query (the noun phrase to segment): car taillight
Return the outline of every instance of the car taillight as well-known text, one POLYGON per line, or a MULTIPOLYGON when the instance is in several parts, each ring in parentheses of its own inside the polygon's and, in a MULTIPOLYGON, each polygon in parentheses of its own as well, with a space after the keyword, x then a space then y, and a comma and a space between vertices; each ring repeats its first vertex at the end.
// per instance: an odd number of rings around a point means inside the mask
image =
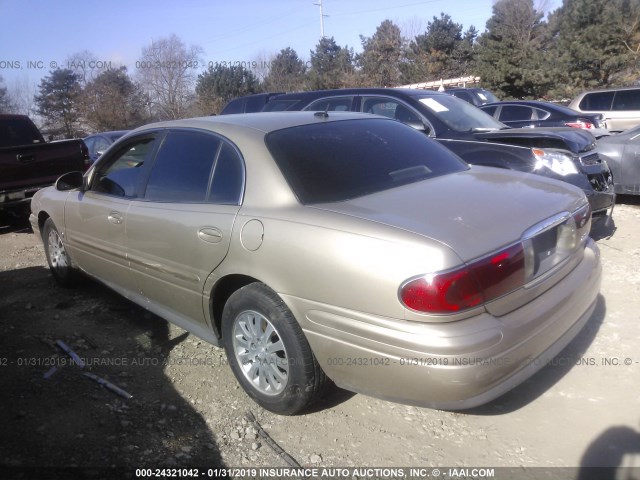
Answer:
POLYGON ((564 122, 567 127, 577 128, 588 129, 596 128, 593 124, 592 122, 585 120, 578 120, 575 122, 564 122))
POLYGON ((449 314, 464 311, 503 296, 525 285, 563 262, 581 247, 587 239, 591 220, 591 206, 587 203, 572 213, 559 214, 536 225, 527 231, 520 242, 452 270, 423 275, 405 282, 399 289, 399 298, 406 307, 417 312, 433 314, 449 314))
POLYGON ((503 295, 523 285, 525 280, 525 260, 523 244, 519 243, 494 254, 452 271, 419 277, 403 285, 400 290, 400 297, 405 306, 418 312, 441 314, 462 311, 479 305, 503 295))

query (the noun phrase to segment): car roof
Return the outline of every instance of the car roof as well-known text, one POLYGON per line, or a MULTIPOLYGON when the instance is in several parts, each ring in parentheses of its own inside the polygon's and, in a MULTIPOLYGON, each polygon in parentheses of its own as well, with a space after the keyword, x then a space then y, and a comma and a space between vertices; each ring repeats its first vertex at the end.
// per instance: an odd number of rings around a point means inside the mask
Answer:
POLYGON ((320 112, 295 111, 291 112, 267 112, 234 114, 165 121, 146 125, 135 130, 137 132, 161 128, 192 128, 216 131, 220 128, 231 127, 236 129, 253 130, 265 133, 292 127, 322 122, 354 119, 363 120, 375 118, 390 120, 386 117, 354 112, 320 112))
POLYGON ((89 135, 84 138, 87 138, 95 136, 105 136, 109 137, 117 135, 120 136, 124 135, 132 130, 117 130, 115 131, 109 131, 99 132, 89 135))
POLYGON ((486 104, 479 107, 481 109, 485 109, 488 107, 494 107, 508 105, 516 105, 534 107, 548 110, 567 115, 576 115, 585 116, 585 115, 566 106, 550 102, 535 100, 504 100, 506 101, 495 102, 486 104))
POLYGON ((394 96, 398 97, 407 96, 438 96, 447 95, 444 93, 430 90, 403 88, 347 88, 343 89, 335 89, 293 92, 280 95, 274 97, 274 101, 284 98, 295 98, 326 97, 330 95, 353 95, 374 94, 394 96))
POLYGON ((640 86, 636 86, 634 87, 633 86, 629 87, 609 88, 604 88, 584 91, 577 95, 576 97, 591 93, 612 92, 620 91, 639 90, 640 90, 640 86))
POLYGON ((464 91, 477 92, 479 91, 484 92, 488 92, 488 90, 484 88, 480 87, 454 87, 452 88, 448 88, 444 91, 446 92, 455 91, 464 91))

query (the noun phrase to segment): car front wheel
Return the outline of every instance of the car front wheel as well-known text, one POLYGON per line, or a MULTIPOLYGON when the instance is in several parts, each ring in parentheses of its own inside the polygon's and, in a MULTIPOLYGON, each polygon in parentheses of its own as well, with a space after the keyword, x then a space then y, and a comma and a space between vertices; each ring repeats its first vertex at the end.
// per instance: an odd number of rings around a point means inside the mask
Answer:
POLYGON ((300 412, 315 400, 323 390, 328 380, 318 364, 302 331, 292 314, 279 296, 264 284, 254 283, 237 290, 227 301, 223 312, 222 325, 225 349, 232 371, 245 391, 262 407, 275 413, 289 415, 300 412))
POLYGON ((63 240, 52 219, 48 218, 44 224, 43 233, 43 237, 47 261, 51 272, 58 283, 63 286, 68 287, 72 286, 75 282, 76 277, 76 273, 73 268, 63 240))

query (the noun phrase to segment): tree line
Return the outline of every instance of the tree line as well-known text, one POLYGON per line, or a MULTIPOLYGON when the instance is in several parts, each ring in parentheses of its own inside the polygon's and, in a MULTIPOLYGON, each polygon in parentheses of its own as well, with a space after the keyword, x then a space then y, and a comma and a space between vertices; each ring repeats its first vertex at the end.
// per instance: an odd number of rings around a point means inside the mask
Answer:
POLYGON ((472 25, 466 31, 445 12, 428 22, 425 32, 405 39, 399 26, 387 19, 382 22, 371 37, 360 36, 362 51, 356 54, 353 48, 338 45, 334 38, 321 38, 306 62, 292 48, 285 48, 265 62, 251 62, 257 65, 211 64, 201 71, 203 50, 200 46, 187 45, 175 35, 160 39, 143 48, 133 74, 124 67, 96 71, 89 68, 96 56, 86 51, 73 54, 67 63, 71 68, 54 70, 40 82, 36 94, 30 99, 28 92, 10 92, 0 79, 0 112, 35 113, 42 119, 45 131, 59 138, 77 136, 90 132, 132 128, 153 121, 218 113, 227 101, 235 97, 265 91, 291 91, 354 87, 386 87, 465 76, 480 76, 483 86, 502 98, 529 99, 567 99, 586 89, 637 84, 640 79, 640 0, 564 0, 562 6, 547 16, 530 0, 498 0, 482 34, 472 25))

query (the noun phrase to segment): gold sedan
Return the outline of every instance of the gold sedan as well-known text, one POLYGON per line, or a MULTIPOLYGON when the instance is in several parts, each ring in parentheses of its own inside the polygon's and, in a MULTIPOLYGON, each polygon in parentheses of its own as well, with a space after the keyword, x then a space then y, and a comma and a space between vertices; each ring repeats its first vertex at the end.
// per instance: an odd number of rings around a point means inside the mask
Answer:
POLYGON ((110 147, 85 175, 71 172, 33 197, 31 223, 42 236, 51 270, 58 282, 69 286, 81 271, 165 319, 226 350, 232 370, 247 393, 264 408, 283 414, 297 413, 316 400, 330 380, 343 388, 395 401, 444 409, 465 409, 488 402, 525 380, 563 349, 589 319, 598 297, 601 272, 598 249, 588 235, 592 215, 583 191, 568 184, 537 176, 486 167, 472 167, 425 135, 397 121, 369 115, 337 112, 284 112, 201 118, 152 124, 133 131, 110 147))

